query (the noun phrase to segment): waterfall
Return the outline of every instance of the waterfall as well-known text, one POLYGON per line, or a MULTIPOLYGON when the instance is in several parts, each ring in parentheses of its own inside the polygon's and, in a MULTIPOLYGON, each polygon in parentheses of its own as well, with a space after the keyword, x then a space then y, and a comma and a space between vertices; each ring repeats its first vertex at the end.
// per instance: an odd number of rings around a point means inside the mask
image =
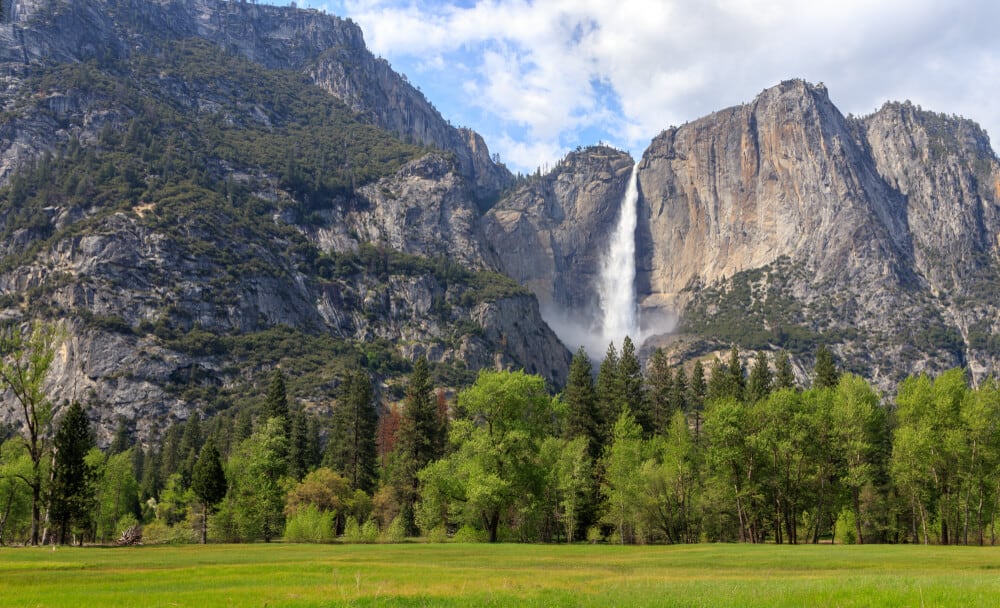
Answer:
POLYGON ((600 303, 603 315, 601 331, 605 342, 613 341, 619 344, 627 335, 635 340, 639 339, 636 298, 634 281, 636 276, 635 253, 635 234, 637 223, 638 179, 638 161, 632 169, 627 189, 621 204, 617 224, 611 238, 607 254, 602 266, 599 289, 600 303))

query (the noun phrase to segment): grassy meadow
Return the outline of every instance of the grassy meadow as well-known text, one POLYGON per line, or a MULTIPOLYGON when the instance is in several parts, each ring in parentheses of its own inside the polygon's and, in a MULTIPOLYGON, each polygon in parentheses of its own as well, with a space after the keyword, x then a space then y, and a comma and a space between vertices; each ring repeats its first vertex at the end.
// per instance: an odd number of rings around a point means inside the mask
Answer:
POLYGON ((809 606, 1000 606, 1000 550, 995 548, 920 546, 776 546, 772 545, 610 546, 431 544, 377 545, 250 545, 162 546, 127 548, 0 548, 0 605, 7 606, 411 606, 809 606))

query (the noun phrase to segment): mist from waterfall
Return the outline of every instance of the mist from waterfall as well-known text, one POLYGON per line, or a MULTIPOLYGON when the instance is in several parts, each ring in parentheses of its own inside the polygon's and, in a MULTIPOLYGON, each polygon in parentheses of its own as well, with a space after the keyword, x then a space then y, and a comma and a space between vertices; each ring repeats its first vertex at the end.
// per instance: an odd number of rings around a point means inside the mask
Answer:
POLYGON ((601 269, 600 282, 598 287, 602 316, 601 333, 605 344, 613 341, 619 345, 626 335, 632 337, 634 341, 639 339, 639 328, 635 289, 636 265, 636 246, 635 235, 637 223, 638 180, 638 161, 632 169, 627 189, 621 203, 617 224, 611 236, 609 247, 601 269))

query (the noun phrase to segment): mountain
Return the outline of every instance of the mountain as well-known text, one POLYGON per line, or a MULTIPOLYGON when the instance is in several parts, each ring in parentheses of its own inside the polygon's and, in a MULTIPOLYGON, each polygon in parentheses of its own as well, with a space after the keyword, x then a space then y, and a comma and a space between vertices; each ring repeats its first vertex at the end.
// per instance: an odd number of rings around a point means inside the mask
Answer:
POLYGON ((557 388, 565 378, 570 354, 540 317, 536 298, 514 281, 494 272, 493 255, 481 246, 479 216, 514 179, 503 166, 494 164, 479 135, 449 126, 419 92, 366 49, 358 26, 318 12, 218 0, 7 0, 0 29, 0 63, 5 82, 0 101, 0 307, 8 322, 47 321, 60 324, 64 333, 48 388, 55 401, 86 400, 105 440, 120 415, 135 423, 139 437, 197 412, 211 413, 255 403, 268 371, 278 364, 289 374, 292 396, 311 407, 328 408, 345 368, 362 366, 379 380, 382 400, 398 399, 411 361, 422 353, 432 361, 439 385, 463 385, 482 367, 522 367, 545 376, 557 388))
POLYGON ((791 351, 800 374, 809 368, 817 345, 830 345, 840 365, 890 387, 909 372, 967 366, 977 381, 994 370, 1000 357, 997 302, 1000 295, 1000 167, 985 133, 970 121, 895 102, 866 117, 842 116, 823 87, 794 79, 765 90, 753 101, 660 133, 638 159, 603 145, 575 150, 548 173, 516 178, 492 159, 480 135, 449 125, 417 89, 368 51, 357 25, 322 12, 222 0, 3 0, 0 44, 0 314, 7 322, 48 321, 64 330, 48 389, 57 402, 87 401, 105 442, 120 416, 134 423, 139 437, 194 414, 229 413, 259 404, 270 369, 284 368, 295 401, 320 413, 330 410, 345 370, 362 366, 373 377, 383 403, 399 399, 413 359, 427 354, 438 386, 462 386, 481 368, 522 367, 559 388, 566 379, 571 348, 602 333, 600 286, 606 253, 633 171, 638 181, 635 288, 645 352, 662 344, 677 363, 729 348, 791 351))
MULTIPOLYGON (((723 110, 656 136, 640 160, 636 291, 646 333, 670 333, 646 345, 667 344, 678 360, 738 344, 745 349, 790 349, 805 370, 818 343, 830 344, 843 367, 873 379, 887 388, 907 374, 967 365, 977 380, 996 369, 1000 358, 997 305, 1000 294, 1000 167, 984 131, 969 120, 925 111, 908 103, 889 103, 869 117, 844 117, 832 103, 824 86, 793 80, 765 90, 751 103, 723 110)), ((489 211, 486 235, 496 249, 529 238, 531 254, 501 256, 502 270, 532 287, 542 302, 554 301, 572 315, 589 315, 593 326, 598 253, 606 250, 616 204, 624 192, 631 159, 600 146, 571 154, 547 177, 519 188, 489 211), (600 203, 581 193, 595 193, 600 203)))

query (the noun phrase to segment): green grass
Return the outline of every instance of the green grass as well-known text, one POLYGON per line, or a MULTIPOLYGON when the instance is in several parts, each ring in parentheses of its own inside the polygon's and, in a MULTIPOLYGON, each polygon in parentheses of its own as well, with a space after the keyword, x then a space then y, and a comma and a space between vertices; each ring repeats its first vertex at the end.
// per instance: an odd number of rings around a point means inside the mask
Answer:
POLYGON ((440 606, 906 606, 1000 606, 1000 550, 993 548, 897 546, 782 546, 702 545, 676 547, 628 547, 602 546, 412 544, 406 545, 232 545, 120 548, 0 549, 0 605, 7 606, 440 606))

